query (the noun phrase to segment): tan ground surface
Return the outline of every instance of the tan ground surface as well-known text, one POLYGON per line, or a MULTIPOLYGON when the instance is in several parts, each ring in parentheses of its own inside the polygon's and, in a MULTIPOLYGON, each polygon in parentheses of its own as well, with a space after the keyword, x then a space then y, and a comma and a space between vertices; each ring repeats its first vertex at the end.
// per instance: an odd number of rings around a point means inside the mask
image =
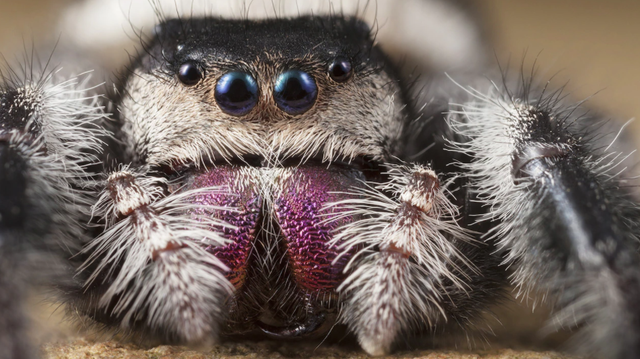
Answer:
MULTIPOLYGON (((250 343, 237 343, 218 346, 212 350, 204 352, 199 352, 180 347, 162 346, 146 350, 112 342, 100 343, 95 344, 81 340, 69 343, 53 344, 45 346, 44 350, 50 359, 118 358, 137 359, 167 359, 171 358, 182 359, 245 359, 254 358, 277 359, 281 358, 302 359, 366 359, 371 358, 360 351, 352 351, 334 347, 325 347, 319 348, 272 343, 268 342, 250 343)), ((402 352, 383 358, 443 359, 447 358, 458 359, 569 359, 570 357, 553 352, 541 352, 502 350, 469 353, 449 351, 424 351, 402 352)))

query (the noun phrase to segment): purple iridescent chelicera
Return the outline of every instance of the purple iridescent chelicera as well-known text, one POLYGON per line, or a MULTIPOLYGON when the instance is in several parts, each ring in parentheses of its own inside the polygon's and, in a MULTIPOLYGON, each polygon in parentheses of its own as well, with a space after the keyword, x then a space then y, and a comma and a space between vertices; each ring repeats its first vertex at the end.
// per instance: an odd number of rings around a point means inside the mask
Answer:
MULTIPOLYGON (((358 248, 344 249, 332 241, 336 229, 354 220, 351 216, 340 216, 341 208, 326 205, 353 197, 353 187, 362 187, 362 174, 357 171, 341 168, 331 169, 324 166, 305 166, 275 169, 239 167, 223 165, 196 173, 187 188, 199 188, 217 186, 219 190, 197 196, 193 202, 203 204, 202 214, 210 215, 233 225, 235 229, 217 228, 231 243, 218 247, 207 247, 206 250, 215 255, 230 269, 225 275, 237 289, 243 286, 250 271, 251 251, 256 245, 255 241, 266 241, 279 244, 287 257, 288 269, 292 275, 281 278, 292 278, 297 288, 308 294, 332 294, 345 277, 344 268, 358 248), (266 220, 275 220, 280 231, 260 231, 266 220), (215 206, 223 209, 209 210, 207 206, 215 206), (262 195, 270 195, 275 198, 263 198, 262 195), (338 215, 332 220, 332 214, 338 215), (257 238, 257 233, 263 233, 257 238)), ((267 258, 257 258, 262 265, 270 265, 267 258)))
POLYGON ((209 246, 205 249, 213 254, 225 264, 229 269, 226 276, 236 289, 240 288, 244 283, 247 273, 247 267, 258 224, 262 201, 255 187, 241 183, 237 178, 244 176, 240 167, 224 166, 219 166, 196 175, 190 184, 190 188, 220 187, 220 190, 198 195, 192 202, 203 204, 203 214, 209 214, 236 227, 236 230, 225 227, 216 228, 217 231, 222 233, 224 237, 230 240, 228 244, 218 247, 209 246), (225 208, 230 210, 216 210, 206 209, 207 205, 225 208))
POLYGON ((330 220, 332 214, 340 212, 339 207, 326 208, 327 204, 344 200, 351 196, 352 188, 362 186, 358 172, 345 170, 331 170, 323 166, 302 166, 294 169, 281 186, 282 196, 274 200, 274 208, 286 245, 290 266, 297 285, 308 293, 318 294, 334 291, 344 279, 344 269, 356 249, 352 248, 343 253, 344 248, 339 248, 339 243, 331 244, 335 229, 354 220, 350 217, 340 217, 336 220, 330 220))

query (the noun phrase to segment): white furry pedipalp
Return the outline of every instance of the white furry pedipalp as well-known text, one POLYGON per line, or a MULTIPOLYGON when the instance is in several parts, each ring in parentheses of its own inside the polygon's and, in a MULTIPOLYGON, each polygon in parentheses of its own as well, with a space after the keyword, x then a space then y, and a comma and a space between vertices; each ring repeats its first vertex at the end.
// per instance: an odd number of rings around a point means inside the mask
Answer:
POLYGON ((448 200, 434 172, 426 166, 388 166, 390 181, 383 185, 352 190, 356 198, 333 203, 328 206, 341 209, 330 221, 349 216, 361 218, 338 229, 332 242, 342 248, 365 247, 362 251, 354 256, 347 269, 351 273, 338 289, 345 301, 341 320, 355 331, 363 348, 372 355, 381 355, 389 352, 399 333, 410 328, 432 326, 446 317, 444 310, 440 305, 440 297, 444 292, 443 281, 448 280, 461 289, 465 288, 464 279, 457 275, 459 265, 473 267, 456 248, 457 241, 470 241, 470 236, 454 221, 458 211, 448 200), (379 251, 367 252, 377 246, 379 251))
POLYGON ((225 223, 210 216, 196 214, 203 208, 201 204, 193 204, 189 200, 200 194, 224 189, 206 187, 171 195, 161 200, 162 191, 161 187, 166 181, 130 171, 126 167, 110 175, 105 184, 106 188, 95 207, 94 215, 103 219, 107 226, 104 232, 85 247, 82 251, 88 254, 88 259, 79 270, 84 271, 92 267, 93 273, 88 277, 86 285, 93 283, 101 274, 112 279, 100 300, 100 306, 106 308, 114 304, 113 315, 122 315, 121 328, 129 328, 142 319, 149 328, 168 328, 168 336, 176 336, 179 341, 191 343, 205 341, 215 338, 223 302, 234 290, 224 275, 225 266, 213 255, 202 249, 210 245, 222 245, 226 240, 213 228, 230 227, 225 223))

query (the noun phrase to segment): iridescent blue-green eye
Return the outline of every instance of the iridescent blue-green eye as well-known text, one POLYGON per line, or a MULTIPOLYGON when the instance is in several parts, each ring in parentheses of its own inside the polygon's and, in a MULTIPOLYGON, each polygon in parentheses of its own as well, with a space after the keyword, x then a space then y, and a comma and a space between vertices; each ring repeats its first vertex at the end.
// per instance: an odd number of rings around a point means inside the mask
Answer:
POLYGON ((280 75, 276 81, 274 89, 274 98, 279 108, 290 114, 300 114, 305 112, 313 106, 317 97, 317 87, 313 78, 305 72, 298 70, 288 70, 280 75))
POLYGON ((249 113, 257 103, 258 99, 258 87, 256 81, 250 74, 242 72, 229 72, 221 77, 216 84, 214 96, 219 107, 226 113, 237 116, 243 115, 249 113))

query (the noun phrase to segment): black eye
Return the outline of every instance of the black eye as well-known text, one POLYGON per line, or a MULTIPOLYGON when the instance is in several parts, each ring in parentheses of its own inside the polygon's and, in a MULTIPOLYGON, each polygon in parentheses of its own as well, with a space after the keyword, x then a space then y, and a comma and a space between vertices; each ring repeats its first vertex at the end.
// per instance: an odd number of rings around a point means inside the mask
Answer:
POLYGON ((231 72, 222 76, 217 82, 214 95, 216 101, 221 109, 225 112, 232 115, 238 116, 246 114, 251 111, 256 104, 258 99, 258 87, 254 78, 249 74, 241 72, 231 72))
POLYGON ((192 86, 196 84, 201 80, 203 76, 202 72, 197 64, 193 62, 186 62, 180 66, 177 76, 180 81, 184 84, 188 86, 192 86))
POLYGON ((279 108, 290 114, 298 114, 303 113, 309 109, 315 102, 317 95, 317 87, 313 78, 305 72, 297 70, 288 70, 279 76, 276 81, 274 89, 274 98, 279 108))
POLYGON ((339 82, 343 82, 350 78, 352 71, 352 66, 350 62, 346 57, 342 56, 337 56, 329 66, 328 71, 330 76, 334 81, 339 82))

